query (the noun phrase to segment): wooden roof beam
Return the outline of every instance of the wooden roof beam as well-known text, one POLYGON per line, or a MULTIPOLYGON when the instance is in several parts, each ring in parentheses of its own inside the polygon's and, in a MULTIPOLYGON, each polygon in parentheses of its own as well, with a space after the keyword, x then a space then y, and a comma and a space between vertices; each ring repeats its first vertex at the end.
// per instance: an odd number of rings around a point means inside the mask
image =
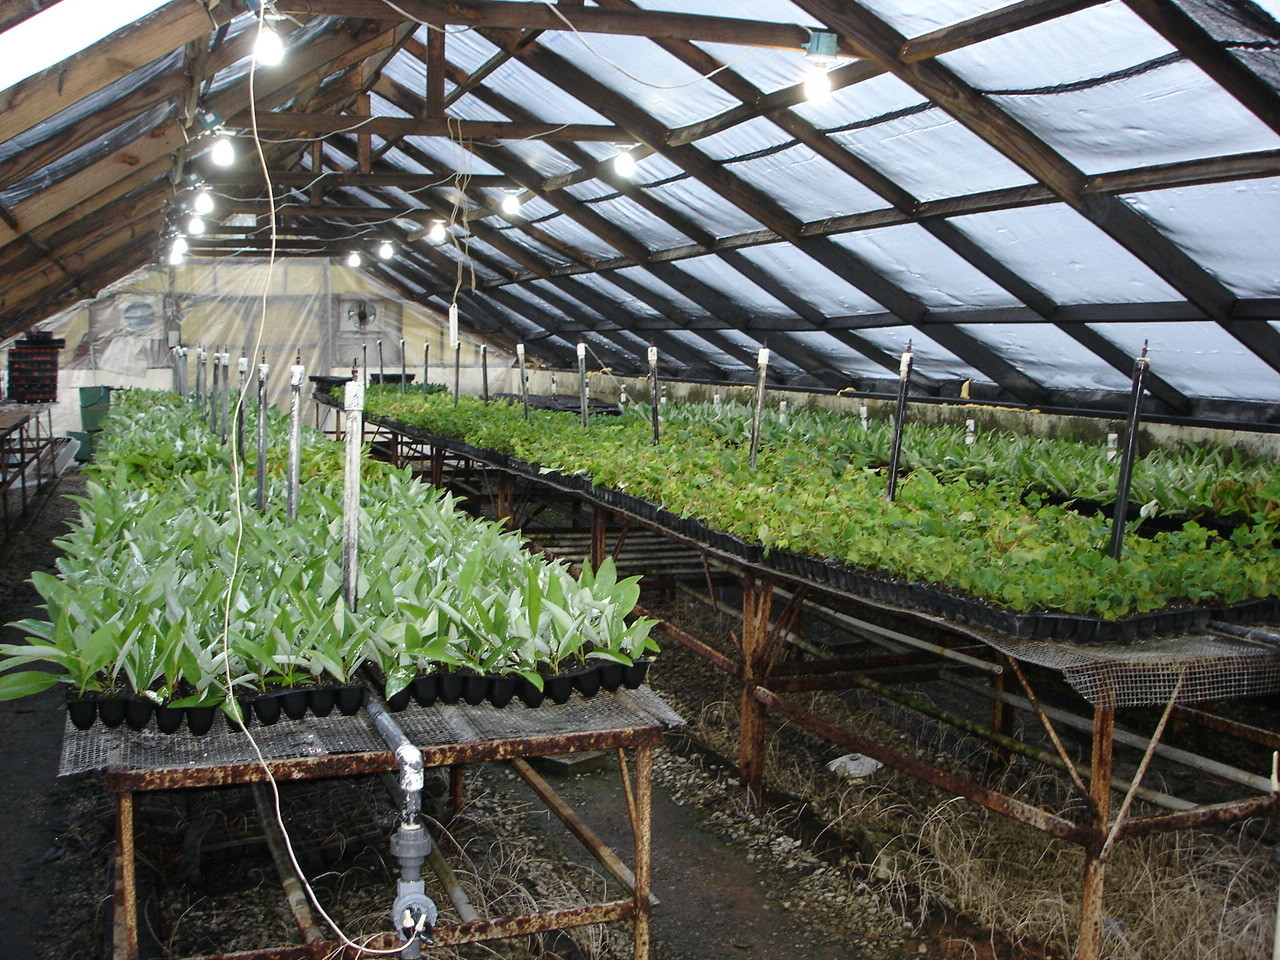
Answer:
MULTIPOLYGON (((258 112, 257 129, 263 133, 310 134, 316 136, 344 133, 385 137, 405 136, 460 137, 476 140, 523 140, 534 139, 576 141, 616 142, 630 138, 626 132, 615 126, 588 124, 562 124, 547 122, 519 123, 383 116, 367 117, 328 113, 258 112)), ((224 124, 230 129, 246 132, 251 130, 250 117, 243 113, 224 124)))
POLYGON ((1009 5, 907 40, 901 46, 901 59, 907 63, 919 62, 980 42, 1055 19, 1100 4, 1104 0, 1022 0, 1009 5))

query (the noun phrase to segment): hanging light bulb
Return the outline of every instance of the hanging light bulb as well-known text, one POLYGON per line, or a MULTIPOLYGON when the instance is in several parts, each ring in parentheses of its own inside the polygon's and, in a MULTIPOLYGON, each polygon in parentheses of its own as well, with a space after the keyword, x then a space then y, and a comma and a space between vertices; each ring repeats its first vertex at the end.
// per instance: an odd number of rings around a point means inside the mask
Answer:
POLYGON ((214 203, 211 193, 206 189, 201 189, 194 195, 192 207, 195 213, 199 215, 204 216, 212 213, 214 209, 214 203))
POLYGON ((616 155, 613 161, 614 170, 617 175, 629 179, 635 175, 637 163, 636 158, 630 149, 624 149, 616 155))
POLYGON ((257 63, 266 66, 275 66, 282 62, 285 51, 283 42, 280 37, 271 27, 264 25, 260 29, 254 47, 254 56, 257 63))
POLYGON ((428 234, 429 239, 435 243, 441 243, 445 240, 447 235, 445 226, 443 222, 438 220, 433 222, 428 234))
POLYGON ((503 213, 509 216, 514 216, 520 213, 521 206, 521 202, 517 191, 512 190, 507 192, 504 196, 501 202, 501 209, 503 213))
POLYGON ((189 247, 188 242, 184 236, 179 235, 173 238, 171 249, 181 254, 187 254, 189 247))
POLYGON ((352 251, 348 256, 346 262, 349 267, 354 268, 359 268, 362 264, 362 258, 358 251, 352 251))
POLYGON ((229 138, 221 136, 214 141, 210 155, 211 162, 218 166, 226 167, 234 164, 236 158, 234 148, 229 138))
POLYGON ((832 86, 829 73, 826 67, 814 64, 811 68, 804 82, 803 91, 807 101, 813 103, 822 103, 830 100, 832 93, 832 86))
POLYGON ((170 250, 167 260, 170 265, 176 266, 180 265, 184 262, 185 248, 180 248, 176 242, 170 250))
POLYGON ((206 227, 203 219, 197 215, 193 215, 188 221, 186 225, 186 232, 192 236, 199 236, 205 233, 206 227))
POLYGON ((385 239, 378 248, 377 253, 379 257, 384 260, 390 260, 394 254, 394 249, 392 243, 385 239))

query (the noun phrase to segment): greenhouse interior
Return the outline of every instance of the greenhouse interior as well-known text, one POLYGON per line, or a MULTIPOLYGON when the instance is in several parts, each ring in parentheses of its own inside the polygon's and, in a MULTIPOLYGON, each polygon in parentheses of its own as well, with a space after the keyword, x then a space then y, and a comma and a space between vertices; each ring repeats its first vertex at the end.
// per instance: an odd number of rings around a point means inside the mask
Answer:
POLYGON ((0 960, 354 960, 371 957, 536 960, 1277 960, 1280 945, 1280 0, 8 0, 0 5, 0 734, 0 960))

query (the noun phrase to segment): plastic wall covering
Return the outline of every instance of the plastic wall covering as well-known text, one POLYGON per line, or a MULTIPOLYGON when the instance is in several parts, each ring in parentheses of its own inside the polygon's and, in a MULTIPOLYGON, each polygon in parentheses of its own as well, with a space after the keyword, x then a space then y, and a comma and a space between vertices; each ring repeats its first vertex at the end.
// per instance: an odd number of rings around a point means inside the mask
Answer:
MULTIPOLYGON (((276 403, 287 396, 288 368, 300 354, 309 374, 346 374, 366 347, 371 370, 378 371, 377 342, 381 339, 386 373, 400 373, 400 338, 404 338, 407 367, 421 384, 423 344, 428 342, 435 366, 431 380, 444 379, 438 364, 446 355, 447 327, 442 317, 407 301, 365 272, 319 258, 284 258, 269 271, 265 259, 189 259, 179 268, 146 267, 110 287, 92 301, 83 301, 40 325, 68 340, 62 355, 62 397, 72 406, 75 385, 172 386, 171 333, 188 347, 189 380, 194 386, 196 346, 202 343, 209 352, 227 346, 232 356, 232 384, 236 383, 236 360, 243 355, 255 362, 264 354, 270 367, 270 393, 276 403), (373 317, 362 325, 356 313, 360 302, 373 317)), ((464 333, 462 357, 467 385, 478 380, 478 340, 464 333)), ((491 373, 509 366, 513 359, 501 350, 489 349, 491 373)))

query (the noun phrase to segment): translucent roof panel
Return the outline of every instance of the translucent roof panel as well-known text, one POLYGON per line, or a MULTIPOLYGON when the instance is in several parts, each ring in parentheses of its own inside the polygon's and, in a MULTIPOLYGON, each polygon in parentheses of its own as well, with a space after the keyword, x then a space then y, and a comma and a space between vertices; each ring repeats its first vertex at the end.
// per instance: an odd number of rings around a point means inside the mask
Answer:
MULTIPOLYGON (((725 370, 731 370, 737 368, 746 369, 746 364, 732 356, 723 350, 716 347, 695 332, 680 330, 670 330, 665 333, 674 339, 687 345, 705 357, 708 363, 725 370)), ((659 346, 660 364, 662 360, 663 349, 659 346)))
POLYGON ((1085 173, 1090 173, 1280 147, 1280 137, 1191 63, 1176 61, 1100 87, 1024 96, 995 96, 996 102, 1085 173))
POLYGON ((828 359, 833 366, 845 373, 876 377, 889 375, 890 371, 885 367, 824 331, 798 331, 788 333, 787 336, 811 351, 828 359))
POLYGON ((985 344, 1036 381, 1050 388, 1088 390, 1127 390, 1131 379, 1102 360, 1062 330, 1048 323, 1024 323, 1020 324, 965 324, 957 327, 973 338, 985 344))
POLYGON ((484 86, 537 117, 549 122, 602 124, 610 122, 587 104, 547 81, 516 58, 504 63, 485 79, 484 86))
POLYGON ((899 0, 867 0, 863 5, 874 12, 906 37, 913 37, 1007 6, 1007 0, 918 0, 918 2, 904 3, 899 0))
POLYGON ((1280 271, 1277 267, 1277 230, 1280 226, 1280 178, 1171 189, 1124 197, 1125 201, 1154 222, 1198 263, 1242 297, 1280 297, 1280 271))
POLYGON ((501 172, 474 153, 455 143, 444 139, 418 136, 409 136, 404 138, 404 142, 425 155, 439 166, 459 173, 482 174, 497 174, 501 172))
POLYGON ((858 335, 896 357, 906 350, 909 341, 912 345, 914 367, 923 375, 936 379, 971 379, 986 382, 991 381, 987 378, 916 328, 903 326, 855 330, 858 335))
POLYGON ((702 307, 666 283, 656 277, 645 268, 637 266, 619 269, 604 275, 606 280, 615 277, 626 279, 652 293, 665 305, 670 305, 670 314, 664 308, 662 312, 667 315, 680 315, 688 317, 704 317, 708 314, 702 307))
POLYGON ((773 297, 717 256, 704 256, 680 261, 673 266, 717 291, 743 307, 752 314, 776 316, 791 316, 793 312, 782 305, 773 297))
POLYGON ((701 223, 712 234, 719 237, 762 230, 763 225, 720 196, 709 187, 691 178, 685 177, 680 179, 646 188, 657 198, 701 223))
MULTIPOLYGON (((604 313, 605 319, 623 325, 632 317, 652 319, 664 315, 653 306, 600 276, 593 274, 581 274, 570 278, 563 278, 558 281, 558 287, 567 295, 579 299, 583 299, 573 288, 580 285, 609 301, 615 308, 612 312, 604 313)), ((595 302, 594 297, 582 300, 589 303, 595 302)))
POLYGON ((860 290, 791 244, 775 243, 762 246, 742 249, 739 254, 762 268, 818 312, 828 318, 881 312, 884 308, 860 290))
POLYGON ((883 276, 930 308, 943 309, 968 306, 1010 306, 1019 303, 1014 297, 960 257, 918 225, 905 224, 876 230, 835 236, 834 241, 857 255, 883 276))
POLYGON ((651 41, 639 37, 593 34, 588 36, 562 31, 545 33, 539 40, 541 44, 612 89, 668 127, 682 126, 737 105, 738 101, 651 41))
POLYGON ((1146 340, 1150 342, 1151 370, 1190 396, 1280 401, 1280 375, 1261 361, 1255 354, 1214 322, 1193 322, 1175 323, 1134 323, 1090 324, 1093 328, 1135 356, 1146 340))
POLYGON ((1183 300, 1182 296, 1101 230, 1065 205, 1045 205, 952 218, 951 222, 1017 274, 1058 303, 1127 302, 1183 300))
POLYGON ((590 208, 611 222, 637 237, 650 249, 659 249, 687 244, 692 239, 630 198, 620 194, 598 181, 590 181, 567 188, 571 194, 584 200, 590 208))

